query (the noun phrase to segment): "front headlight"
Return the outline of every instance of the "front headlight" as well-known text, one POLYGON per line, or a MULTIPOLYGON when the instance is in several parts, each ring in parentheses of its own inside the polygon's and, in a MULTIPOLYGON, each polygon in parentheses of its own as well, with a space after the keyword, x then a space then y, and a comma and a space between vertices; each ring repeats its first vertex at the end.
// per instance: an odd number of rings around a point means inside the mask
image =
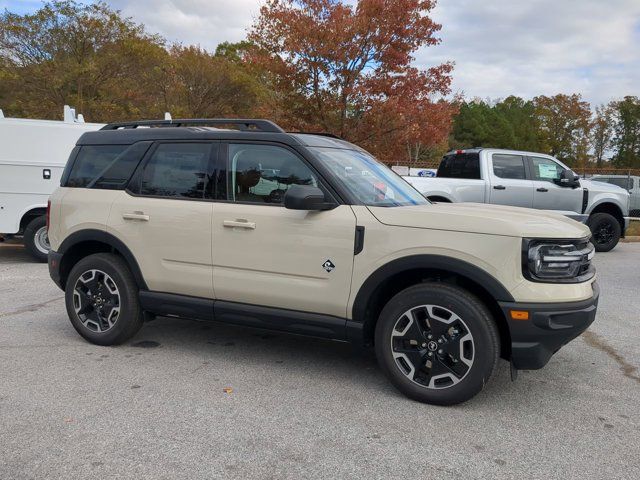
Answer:
POLYGON ((523 239, 523 275, 530 280, 540 282, 575 283, 587 281, 595 275, 595 269, 591 263, 595 250, 593 245, 587 239, 569 240, 523 239))

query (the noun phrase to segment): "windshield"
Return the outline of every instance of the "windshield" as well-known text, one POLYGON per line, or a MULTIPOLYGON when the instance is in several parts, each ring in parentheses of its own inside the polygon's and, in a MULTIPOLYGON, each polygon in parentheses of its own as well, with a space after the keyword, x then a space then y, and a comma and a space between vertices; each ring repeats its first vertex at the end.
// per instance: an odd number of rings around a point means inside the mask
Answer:
POLYGON ((428 204, 429 202, 416 190, 392 170, 378 161, 370 155, 363 151, 348 149, 342 149, 318 147, 308 147, 330 170, 333 174, 359 201, 368 206, 376 206, 389 207, 428 204))

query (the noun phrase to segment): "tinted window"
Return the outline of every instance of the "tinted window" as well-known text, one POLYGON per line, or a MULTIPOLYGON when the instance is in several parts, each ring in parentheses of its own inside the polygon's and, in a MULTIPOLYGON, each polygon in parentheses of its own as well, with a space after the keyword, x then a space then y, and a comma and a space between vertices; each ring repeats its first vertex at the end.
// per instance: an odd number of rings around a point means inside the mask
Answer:
POLYGON ((210 171, 210 158, 211 144, 205 143, 179 143, 177 144, 159 144, 146 165, 142 177, 140 193, 144 195, 149 195, 169 197, 196 198, 204 198, 205 187, 209 186, 211 178, 210 171))
POLYGON ((493 172, 498 177, 508 179, 526 179, 524 159, 522 156, 501 154, 494 154, 492 158, 493 160, 493 172))
POLYGON ((560 179, 562 173, 565 169, 553 160, 537 157, 532 157, 533 171, 533 179, 536 180, 553 182, 556 180, 560 179))
POLYGON ((85 188, 97 179, 108 166, 123 152, 127 149, 128 145, 106 145, 104 146, 82 146, 74 163, 65 186, 79 188, 85 188))
POLYGON ((284 195, 290 186, 295 184, 318 186, 317 178, 307 165, 298 157, 287 149, 275 146, 266 145, 230 144, 228 157, 229 165, 228 171, 229 199, 240 202, 275 204, 283 204, 284 195))
POLYGON ((454 178, 480 179, 479 153, 464 153, 462 154, 456 154, 446 155, 442 160, 437 173, 437 177, 454 178))

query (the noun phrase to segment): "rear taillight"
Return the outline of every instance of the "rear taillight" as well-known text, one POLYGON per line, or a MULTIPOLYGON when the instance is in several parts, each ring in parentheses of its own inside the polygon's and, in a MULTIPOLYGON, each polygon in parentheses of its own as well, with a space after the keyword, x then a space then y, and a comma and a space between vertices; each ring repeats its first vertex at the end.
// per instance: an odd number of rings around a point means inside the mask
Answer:
POLYGON ((51 202, 49 199, 47 203, 46 218, 46 225, 48 231, 50 224, 50 216, 51 202))

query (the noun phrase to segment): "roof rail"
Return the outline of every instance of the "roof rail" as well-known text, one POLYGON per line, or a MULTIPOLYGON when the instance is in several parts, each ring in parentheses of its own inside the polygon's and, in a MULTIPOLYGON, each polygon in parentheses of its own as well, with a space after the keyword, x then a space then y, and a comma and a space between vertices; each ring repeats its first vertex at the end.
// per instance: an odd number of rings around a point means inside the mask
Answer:
POLYGON ((345 140, 343 138, 337 135, 331 133, 325 132, 300 131, 293 131, 288 133, 296 134, 313 135, 314 135, 332 138, 341 140, 345 140))
POLYGON ((283 129, 276 124, 268 120, 258 119, 232 119, 218 118, 216 119, 183 119, 151 120, 123 122, 108 124, 100 129, 103 130, 134 129, 140 127, 178 127, 200 125, 200 126, 213 125, 237 125, 241 131, 255 131, 275 133, 286 133, 283 129))

